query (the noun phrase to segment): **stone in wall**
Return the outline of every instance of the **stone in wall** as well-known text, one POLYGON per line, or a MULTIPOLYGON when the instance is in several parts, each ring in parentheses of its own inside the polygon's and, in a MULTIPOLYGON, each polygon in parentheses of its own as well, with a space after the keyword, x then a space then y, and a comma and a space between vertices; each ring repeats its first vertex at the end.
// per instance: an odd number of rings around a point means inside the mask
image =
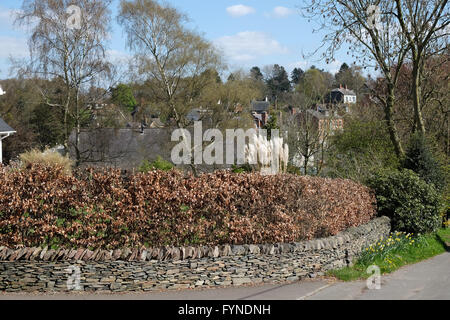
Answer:
POLYGON ((346 266, 367 246, 388 235, 390 231, 390 222, 388 218, 383 217, 372 220, 365 225, 349 229, 335 236, 326 238, 287 244, 286 243, 242 246, 232 245, 205 247, 126 248, 119 250, 107 250, 67 249, 53 250, 46 248, 22 248, 12 249, 0 246, 0 290, 8 292, 32 291, 45 292, 98 291, 120 292, 127 291, 141 291, 239 285, 254 283, 272 283, 298 280, 305 277, 323 273, 328 270, 346 266))

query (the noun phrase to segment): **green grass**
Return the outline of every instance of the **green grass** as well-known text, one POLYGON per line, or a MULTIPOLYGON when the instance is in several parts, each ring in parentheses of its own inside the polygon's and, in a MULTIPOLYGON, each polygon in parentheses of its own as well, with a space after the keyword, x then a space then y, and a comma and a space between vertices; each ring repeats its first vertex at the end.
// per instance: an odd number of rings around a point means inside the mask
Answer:
POLYGON ((445 242, 450 242, 450 228, 445 229, 440 229, 437 233, 422 235, 408 235, 404 233, 394 233, 388 238, 381 240, 374 245, 365 249, 353 266, 331 271, 328 274, 344 281, 350 281, 367 278, 372 275, 365 272, 370 265, 377 265, 380 269, 382 274, 390 273, 405 265, 412 264, 422 261, 443 253, 447 250, 445 242))

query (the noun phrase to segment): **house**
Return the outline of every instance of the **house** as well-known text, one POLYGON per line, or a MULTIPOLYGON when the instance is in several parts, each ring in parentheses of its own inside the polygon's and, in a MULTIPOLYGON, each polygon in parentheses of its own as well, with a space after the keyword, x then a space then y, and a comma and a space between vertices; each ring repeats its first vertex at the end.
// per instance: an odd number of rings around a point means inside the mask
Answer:
POLYGON ((298 113, 298 118, 300 121, 300 126, 305 121, 312 121, 313 127, 314 128, 319 131, 321 141, 325 140, 327 137, 332 135, 339 130, 343 130, 344 126, 344 120, 336 111, 328 109, 320 105, 316 105, 313 109, 309 109, 305 111, 298 113))
POLYGON ((0 119, 0 165, 2 162, 2 140, 6 138, 15 133, 17 132, 12 128, 1 118, 0 119))
POLYGON ((264 127, 269 119, 269 115, 270 103, 267 98, 263 101, 259 101, 253 100, 251 103, 251 113, 254 119, 256 128, 260 129, 264 127))
POLYGON ((327 103, 338 104, 356 104, 357 100, 356 94, 353 90, 349 90, 346 85, 344 88, 341 84, 339 88, 333 89, 327 96, 325 100, 327 103))
POLYGON ((3 91, 2 87, 0 85, 0 96, 7 94, 5 93, 7 92, 3 91))

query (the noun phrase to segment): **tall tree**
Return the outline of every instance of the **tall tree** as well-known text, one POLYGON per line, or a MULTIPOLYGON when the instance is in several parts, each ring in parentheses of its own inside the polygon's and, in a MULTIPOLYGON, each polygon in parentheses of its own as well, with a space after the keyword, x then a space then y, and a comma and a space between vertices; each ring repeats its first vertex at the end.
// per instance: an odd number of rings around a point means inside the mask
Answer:
POLYGON ((111 98, 112 102, 121 107, 129 112, 132 112, 137 105, 137 103, 132 91, 131 87, 125 84, 119 84, 119 85, 113 88, 111 88, 111 98))
MULTIPOLYGON (((309 106, 312 102, 311 100, 310 102, 302 106, 295 117, 290 117, 287 123, 289 148, 291 155, 291 161, 298 166, 302 168, 305 175, 312 173, 319 174, 323 168, 326 151, 329 146, 328 141, 332 133, 331 126, 320 126, 317 118, 311 113, 312 111, 309 106), (312 167, 314 172, 309 171, 312 167)), ((330 118, 328 121, 333 122, 334 120, 330 118)))
POLYGON ((300 84, 299 83, 302 79, 304 75, 304 71, 300 68, 294 68, 291 74, 291 80, 294 85, 300 84))
POLYGON ((176 9, 167 4, 161 4, 157 1, 149 0, 121 0, 118 22, 123 26, 127 35, 127 45, 135 53, 135 57, 138 62, 138 73, 146 79, 152 79, 151 91, 153 95, 173 117, 179 127, 184 127, 187 123, 185 116, 192 107, 193 102, 202 87, 206 87, 204 81, 210 81, 210 77, 200 77, 208 69, 220 69, 220 59, 211 43, 202 38, 202 36, 186 28, 184 24, 188 21, 187 17, 176 9))
POLYGON ((415 130, 425 134, 425 126, 422 114, 422 102, 421 98, 422 84, 422 79, 425 62, 429 57, 448 49, 448 43, 450 16, 448 5, 448 0, 395 0, 396 8, 396 16, 400 25, 402 33, 407 40, 411 51, 410 56, 413 68, 412 73, 412 87, 414 107, 415 123, 415 130))
POLYGON ((314 69, 310 68, 312 69, 307 70, 297 86, 297 91, 304 94, 310 101, 314 103, 318 102, 322 102, 324 96, 327 92, 329 90, 330 84, 325 73, 320 71, 319 69, 314 69))
POLYGON ((284 68, 285 67, 276 64, 271 67, 270 73, 266 80, 267 87, 272 97, 276 99, 281 93, 290 91, 291 86, 289 79, 288 74, 284 68))
POLYGON ((83 93, 87 92, 91 84, 109 76, 110 66, 106 59, 106 44, 108 36, 110 19, 109 0, 83 0, 77 1, 77 7, 72 6, 72 0, 24 0, 21 9, 16 18, 16 23, 27 27, 32 31, 29 40, 30 59, 25 67, 20 70, 24 76, 35 79, 55 80, 63 84, 57 100, 45 86, 49 82, 41 81, 36 82, 43 99, 48 106, 62 108, 64 113, 65 144, 67 149, 70 145, 75 148, 76 164, 80 164, 82 157, 78 148, 80 131, 85 114, 84 108, 87 104, 82 98, 83 93), (74 122, 75 136, 73 143, 69 142, 70 119, 74 122))
POLYGON ((263 75, 259 67, 255 66, 250 71, 250 78, 254 80, 255 81, 263 81, 264 76, 263 75))
POLYGON ((380 70, 385 80, 385 87, 382 94, 372 91, 378 101, 383 105, 386 123, 389 129, 390 137, 394 145, 396 154, 400 158, 404 158, 404 151, 393 116, 395 100, 395 90, 398 79, 399 73, 409 49, 409 45, 405 36, 398 32, 400 28, 399 24, 394 15, 390 14, 396 10, 396 4, 390 0, 378 1, 342 0, 308 0, 303 12, 304 16, 310 19, 314 19, 319 22, 319 28, 330 31, 323 38, 323 43, 326 48, 323 55, 329 63, 334 59, 336 51, 346 45, 355 58, 359 59, 359 63, 365 67, 372 66, 380 70))
POLYGON ((346 63, 343 63, 338 73, 335 74, 335 81, 334 85, 337 87, 341 85, 344 85, 353 90, 358 94, 362 91, 366 80, 362 74, 361 70, 362 68, 356 65, 352 65, 350 68, 346 63))

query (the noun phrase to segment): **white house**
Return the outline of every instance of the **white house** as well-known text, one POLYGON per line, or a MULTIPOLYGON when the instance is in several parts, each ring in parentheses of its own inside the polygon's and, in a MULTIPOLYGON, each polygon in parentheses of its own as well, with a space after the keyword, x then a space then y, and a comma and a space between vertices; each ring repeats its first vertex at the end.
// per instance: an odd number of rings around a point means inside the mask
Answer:
POLYGON ((4 95, 5 94, 6 94, 5 90, 4 92, 1 86, 0 87, 0 96, 4 95))
POLYGON ((16 132, 16 131, 7 124, 6 123, 1 117, 0 119, 0 165, 2 162, 2 140, 8 137, 16 132))
POLYGON ((339 104, 356 104, 357 102, 357 97, 356 93, 352 90, 349 90, 346 85, 344 88, 341 84, 340 88, 333 89, 329 95, 326 100, 326 102, 330 103, 339 104))

